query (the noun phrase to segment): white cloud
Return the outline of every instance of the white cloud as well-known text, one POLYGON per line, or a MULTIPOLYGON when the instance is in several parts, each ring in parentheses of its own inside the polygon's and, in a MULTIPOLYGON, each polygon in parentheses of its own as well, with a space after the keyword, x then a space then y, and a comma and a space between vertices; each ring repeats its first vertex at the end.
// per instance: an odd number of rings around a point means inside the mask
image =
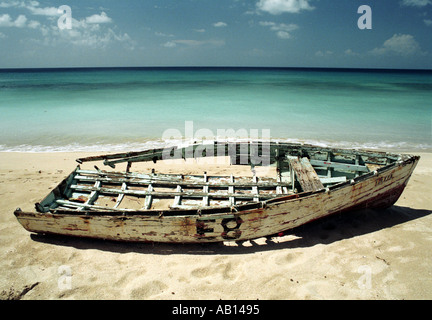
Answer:
POLYGON ((85 19, 86 23, 93 24, 111 23, 112 21, 113 20, 109 17, 107 15, 104 11, 100 15, 96 14, 93 15, 85 19))
POLYGON ((27 8, 30 10, 33 15, 53 16, 58 16, 61 14, 58 12, 58 8, 54 7, 47 7, 43 8, 35 7, 28 6, 27 8))
POLYGON ((86 47, 94 49, 103 49, 115 42, 120 43, 126 48, 132 50, 135 48, 136 42, 132 40, 128 34, 117 33, 113 29, 106 27, 106 24, 101 24, 95 23, 95 20, 89 20, 94 22, 92 23, 88 23, 86 18, 79 20, 72 18, 72 29, 66 29, 60 30, 57 25, 51 23, 47 25, 41 23, 37 21, 31 21, 28 23, 28 27, 40 31, 42 35, 42 39, 34 39, 31 41, 48 46, 55 46, 68 44, 74 46, 86 47))
POLYGON ((29 22, 28 25, 29 28, 36 29, 40 27, 41 25, 41 23, 37 21, 32 20, 32 21, 29 22))
POLYGON ((432 4, 432 1, 430 0, 402 0, 402 5, 407 6, 423 7, 429 4, 432 4))
POLYGON ((59 12, 57 7, 45 7, 43 8, 39 7, 39 2, 35 1, 30 1, 29 4, 21 4, 20 6, 24 7, 29 10, 33 15, 52 16, 60 16, 62 12, 59 12))
POLYGON ((423 54, 419 45, 412 35, 406 34, 394 34, 391 38, 385 41, 381 47, 376 48, 371 51, 371 53, 377 55, 394 54, 404 56, 408 56, 416 54, 423 54))
POLYGON ((167 34, 160 32, 155 32, 155 35, 161 37, 174 37, 174 35, 172 34, 167 34))
POLYGON ((425 19, 423 20, 426 26, 432 26, 432 20, 429 19, 425 19))
POLYGON ((2 1, 4 2, 0 2, 0 8, 4 8, 15 7, 20 5, 20 2, 18 1, 10 1, 6 2, 2 1))
POLYGON ((355 52, 351 49, 348 49, 344 51, 345 55, 350 56, 360 56, 360 54, 355 52))
POLYGON ((16 27, 21 28, 25 27, 27 19, 26 16, 22 15, 19 15, 15 21, 11 18, 9 14, 4 14, 0 16, 0 27, 16 27))
POLYGON ((74 45, 96 48, 104 48, 114 42, 119 42, 124 44, 129 49, 133 50, 135 47, 135 41, 133 41, 127 33, 122 34, 118 34, 110 28, 102 27, 93 21, 92 23, 88 23, 87 19, 79 20, 73 19, 72 28, 71 30, 59 30, 58 28, 54 28, 52 34, 54 41, 58 40, 58 37, 64 42, 70 43, 74 45))
POLYGON ((0 15, 0 27, 27 27, 41 32, 42 37, 30 40, 36 43, 51 46, 70 44, 70 45, 87 47, 92 48, 104 48, 115 42, 120 43, 125 47, 132 50, 135 48, 136 42, 132 40, 127 33, 119 33, 108 27, 106 25, 113 22, 111 18, 103 11, 99 14, 94 14, 88 17, 78 20, 72 17, 72 29, 59 30, 56 19, 51 17, 60 16, 63 12, 59 12, 57 7, 40 7, 39 1, 20 1, 14 0, 12 1, 4 1, 0 2, 0 8, 6 8, 15 7, 29 10, 32 15, 43 16, 47 17, 48 23, 32 20, 27 23, 27 18, 22 14, 15 21, 7 14, 0 15))
POLYGON ((58 12, 58 8, 56 7, 46 7, 42 8, 38 6, 41 4, 37 1, 19 1, 13 0, 15 1, 10 1, 6 2, 4 1, 0 3, 0 7, 3 8, 9 8, 13 7, 18 8, 24 8, 30 11, 33 15, 52 16, 59 16, 61 13, 58 12))
POLYGON ((299 28, 298 27, 298 26, 294 24, 287 24, 289 25, 282 23, 278 24, 274 22, 268 21, 260 21, 259 23, 261 26, 268 27, 273 31, 275 32, 278 38, 283 39, 287 39, 291 38, 291 32, 299 28))
POLYGON ((92 25, 86 24, 83 20, 79 21, 74 19, 72 29, 68 30, 69 29, 60 30, 57 28, 48 29, 43 27, 40 31, 45 32, 45 38, 43 42, 46 45, 56 46, 60 43, 65 43, 77 46, 93 48, 105 48, 109 45, 115 42, 123 43, 126 48, 133 50, 135 47, 135 43, 127 33, 122 34, 118 34, 110 28, 101 30, 100 25, 92 25))
POLYGON ((206 30, 204 29, 193 29, 195 32, 202 33, 206 32, 206 30))
POLYGON ((214 23, 213 26, 216 27, 225 27, 228 25, 224 22, 216 22, 218 23, 214 23))
POLYGON ((225 41, 223 40, 218 40, 212 39, 208 40, 204 40, 182 39, 178 39, 180 40, 175 40, 169 41, 163 44, 162 46, 170 48, 176 47, 177 45, 181 45, 189 47, 196 47, 205 45, 209 45, 213 46, 218 47, 225 45, 225 41))
POLYGON ((169 41, 165 43, 164 42, 163 46, 169 48, 176 47, 176 43, 173 41, 169 41))
POLYGON ((317 51, 315 54, 315 56, 319 57, 323 57, 332 55, 333 53, 333 52, 328 50, 326 51, 317 51))
POLYGON ((291 38, 291 37, 290 33, 289 33, 285 31, 279 31, 276 33, 278 38, 283 39, 287 39, 291 38))
POLYGON ((309 4, 309 0, 261 0, 256 4, 258 10, 270 13, 271 14, 276 15, 284 13, 298 13, 303 10, 313 10, 314 8, 309 4))

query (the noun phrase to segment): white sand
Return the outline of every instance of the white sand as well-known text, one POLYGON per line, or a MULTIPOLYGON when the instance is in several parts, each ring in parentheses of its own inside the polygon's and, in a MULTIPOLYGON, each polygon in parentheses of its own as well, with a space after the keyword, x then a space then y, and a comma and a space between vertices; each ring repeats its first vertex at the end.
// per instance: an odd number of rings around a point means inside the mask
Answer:
MULTIPOLYGON (((0 153, 0 299, 212 299, 432 299, 432 293, 432 182, 432 154, 421 154, 422 158, 401 198, 392 209, 381 211, 368 210, 329 217, 301 227, 289 235, 268 241, 263 239, 247 242, 242 247, 232 243, 204 245, 132 244, 69 238, 33 236, 23 229, 12 213, 18 207, 28 211, 76 167, 75 159, 84 154, 60 153, 0 153)), ((176 166, 157 163, 156 171, 175 171, 176 166)), ((206 165, 197 166, 192 163, 187 170, 201 174, 206 165)), ((207 172, 212 173, 224 173, 226 168, 220 164, 207 172)))

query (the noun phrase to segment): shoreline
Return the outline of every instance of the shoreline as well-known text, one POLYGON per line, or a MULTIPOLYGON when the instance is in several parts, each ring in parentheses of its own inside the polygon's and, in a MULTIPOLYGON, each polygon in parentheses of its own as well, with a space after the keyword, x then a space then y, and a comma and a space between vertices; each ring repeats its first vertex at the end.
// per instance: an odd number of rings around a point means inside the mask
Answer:
MULTIPOLYGON (((383 141, 373 142, 361 141, 344 141, 312 139, 290 138, 262 138, 252 139, 249 137, 237 137, 233 138, 219 137, 215 137, 205 140, 190 138, 186 138, 167 140, 152 138, 145 139, 141 141, 132 141, 121 143, 97 143, 79 144, 73 143, 55 146, 53 145, 30 145, 24 144, 13 146, 8 146, 0 144, 0 153, 72 153, 76 152, 81 153, 85 153, 89 152, 96 153, 128 152, 141 151, 147 149, 162 148, 190 143, 194 141, 199 142, 211 141, 244 142, 252 140, 275 143, 276 142, 311 145, 320 147, 363 150, 370 151, 398 153, 432 153, 432 144, 419 143, 415 144, 401 141, 397 142, 383 141)), ((189 129, 185 128, 185 132, 189 129)))
MULTIPOLYGON (((413 153, 420 155, 421 159, 401 197, 393 207, 387 210, 366 210, 328 217, 302 226, 287 235, 269 240, 262 238, 239 245, 232 243, 212 245, 198 245, 138 244, 30 235, 17 221, 12 212, 18 207, 29 210, 78 165, 75 158, 98 154, 94 152, 22 153, 0 152, 0 271, 0 299, 115 299, 174 300, 243 299, 249 300, 298 299, 432 299, 432 271, 430 267, 432 236, 432 188, 430 182, 432 178, 432 153, 413 153), (70 285, 62 286, 65 274, 65 270, 70 270, 70 285)), ((193 159, 189 162, 148 164, 143 166, 133 166, 131 170, 150 170, 155 167, 157 172, 172 172, 183 166, 188 173, 201 175, 204 169, 211 174, 224 174, 229 171, 239 174, 250 173, 250 169, 218 163, 209 165, 193 159)))

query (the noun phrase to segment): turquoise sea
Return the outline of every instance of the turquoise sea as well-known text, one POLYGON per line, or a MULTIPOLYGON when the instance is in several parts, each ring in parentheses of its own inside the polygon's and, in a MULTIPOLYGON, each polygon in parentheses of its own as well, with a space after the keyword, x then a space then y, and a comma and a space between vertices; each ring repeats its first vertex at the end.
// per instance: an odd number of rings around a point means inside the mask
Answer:
POLYGON ((79 151, 126 151, 164 145, 173 132, 179 140, 212 136, 220 138, 269 138, 276 140, 356 148, 432 151, 432 71, 253 68, 111 68, 91 69, 46 69, 0 70, 0 151, 16 152, 79 151))

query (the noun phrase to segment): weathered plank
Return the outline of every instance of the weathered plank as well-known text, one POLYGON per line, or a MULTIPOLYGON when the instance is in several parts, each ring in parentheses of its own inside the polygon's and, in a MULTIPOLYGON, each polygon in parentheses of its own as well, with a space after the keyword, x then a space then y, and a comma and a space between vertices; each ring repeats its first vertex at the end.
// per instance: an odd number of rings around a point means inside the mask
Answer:
POLYGON ((151 208, 153 199, 153 195, 152 194, 153 190, 153 186, 150 184, 148 187, 148 193, 145 199, 145 203, 144 208, 145 209, 147 210, 151 208))
POLYGON ((315 191, 323 189, 324 187, 317 174, 308 159, 305 157, 299 160, 298 157, 287 156, 289 162, 291 170, 294 172, 304 192, 305 191, 315 191))
POLYGON ((82 208, 86 210, 90 209, 94 210, 111 211, 135 211, 137 210, 129 209, 119 209, 94 205, 91 205, 83 203, 73 202, 71 201, 58 199, 55 202, 60 205, 66 207, 75 209, 82 208))
POLYGON ((345 176, 337 177, 327 177, 319 176, 320 180, 321 181, 323 185, 328 184, 333 184, 347 181, 347 178, 345 176))
MULTIPOLYGON (((253 198, 253 202, 254 201, 258 202, 259 200, 259 193, 258 186, 253 186, 252 189, 252 193, 256 195, 257 196, 253 198)), ((257 176, 254 175, 253 178, 253 182, 256 183, 258 182, 258 180, 257 176)))
MULTIPOLYGON (((271 189, 277 186, 286 187, 290 184, 286 182, 276 181, 276 179, 269 179, 257 181, 256 183, 252 182, 242 182, 241 180, 237 182, 221 182, 219 183, 214 181, 210 182, 209 181, 205 182, 197 180, 200 178, 193 176, 184 176, 184 180, 176 179, 160 178, 156 177, 152 178, 142 177, 144 178, 137 177, 119 176, 121 177, 101 176, 94 176, 76 175, 75 180, 86 182, 91 182, 100 181, 103 183, 117 184, 121 185, 123 182, 127 182, 132 185, 145 185, 152 184, 155 186, 175 186, 180 185, 185 188, 196 187, 198 188, 206 186, 223 188, 227 188, 231 186, 238 188, 250 188, 257 185, 260 189, 266 188, 271 189), (190 181, 193 177, 196 181, 190 181)), ((215 177, 213 176, 210 178, 214 179, 221 178, 221 179, 230 180, 230 177, 215 177)))
MULTIPOLYGON (((233 194, 234 194, 235 190, 233 185, 232 186, 231 184, 228 188, 228 193, 233 194)), ((229 201, 231 206, 235 205, 235 197, 231 196, 230 198, 229 196, 229 201)), ((234 184, 234 177, 231 173, 230 180, 230 181, 232 184, 234 184)))
POLYGON ((369 172, 369 169, 365 166, 353 164, 342 163, 326 161, 319 160, 315 160, 311 159, 310 162, 311 165, 319 167, 332 168, 342 170, 346 170, 354 172, 369 172))
POLYGON ((164 157, 173 158, 187 158, 208 157, 209 153, 215 156, 230 156, 234 162, 244 164, 249 164, 252 157, 259 162, 254 164, 268 164, 278 162, 286 155, 302 155, 302 151, 310 157, 315 153, 328 152, 335 154, 342 154, 348 156, 361 156, 365 163, 374 163, 382 165, 389 164, 388 161, 397 161, 399 155, 382 152, 376 152, 360 150, 348 150, 336 148, 324 148, 316 146, 291 143, 264 141, 250 141, 246 142, 234 141, 217 141, 210 143, 200 143, 195 141, 181 146, 176 146, 142 151, 103 155, 77 159, 77 162, 81 163, 91 161, 104 161, 106 165, 113 166, 117 163, 123 162, 150 161, 156 161, 164 159, 164 157), (236 158, 244 158, 242 162, 235 162, 236 158), (382 161, 384 159, 388 162, 382 161))
MULTIPOLYGON (((118 208, 121 203, 123 199, 125 194, 124 193, 120 193, 118 196, 116 203, 113 208, 118 208)), ((122 191, 125 191, 127 189, 127 185, 124 181, 121 188, 122 191)), ((93 192, 95 192, 94 190, 93 192)))
MULTIPOLYGON (((179 185, 176 190, 172 192, 168 192, 141 190, 125 190, 102 187, 103 188, 95 188, 91 186, 73 185, 70 188, 73 190, 84 192, 91 192, 97 190, 101 194, 117 195, 122 194, 133 196, 141 197, 145 197, 151 195, 156 198, 175 198, 175 203, 180 205, 181 201, 181 197, 190 198, 199 198, 208 197, 211 199, 229 199, 230 197, 234 197, 238 199, 252 199, 257 197, 257 193, 233 193, 211 192, 206 192, 184 191, 179 185)), ((280 195, 273 193, 267 193, 265 194, 260 194, 259 197, 262 199, 272 199, 280 195)))
POLYGON ((176 189, 177 195, 174 196, 173 208, 174 207, 175 207, 181 204, 182 188, 179 184, 176 189))
POLYGON ((203 192, 205 195, 203 196, 202 205, 203 206, 209 206, 209 195, 208 197, 209 190, 208 186, 204 186, 203 188, 203 192))
MULTIPOLYGON (((202 203, 202 206, 209 206, 209 198, 208 196, 209 188, 208 186, 204 186, 203 189, 203 193, 207 194, 203 197, 202 203)), ((209 182, 208 181, 207 172, 204 172, 203 178, 205 183, 209 182)))
MULTIPOLYGON (((98 195, 99 195, 97 190, 100 188, 101 184, 101 182, 100 181, 96 181, 94 186, 95 190, 91 192, 89 196, 87 201, 84 203, 87 205, 92 205, 98 197, 98 195)), ((82 207, 77 210, 84 210, 84 207, 82 207)))

